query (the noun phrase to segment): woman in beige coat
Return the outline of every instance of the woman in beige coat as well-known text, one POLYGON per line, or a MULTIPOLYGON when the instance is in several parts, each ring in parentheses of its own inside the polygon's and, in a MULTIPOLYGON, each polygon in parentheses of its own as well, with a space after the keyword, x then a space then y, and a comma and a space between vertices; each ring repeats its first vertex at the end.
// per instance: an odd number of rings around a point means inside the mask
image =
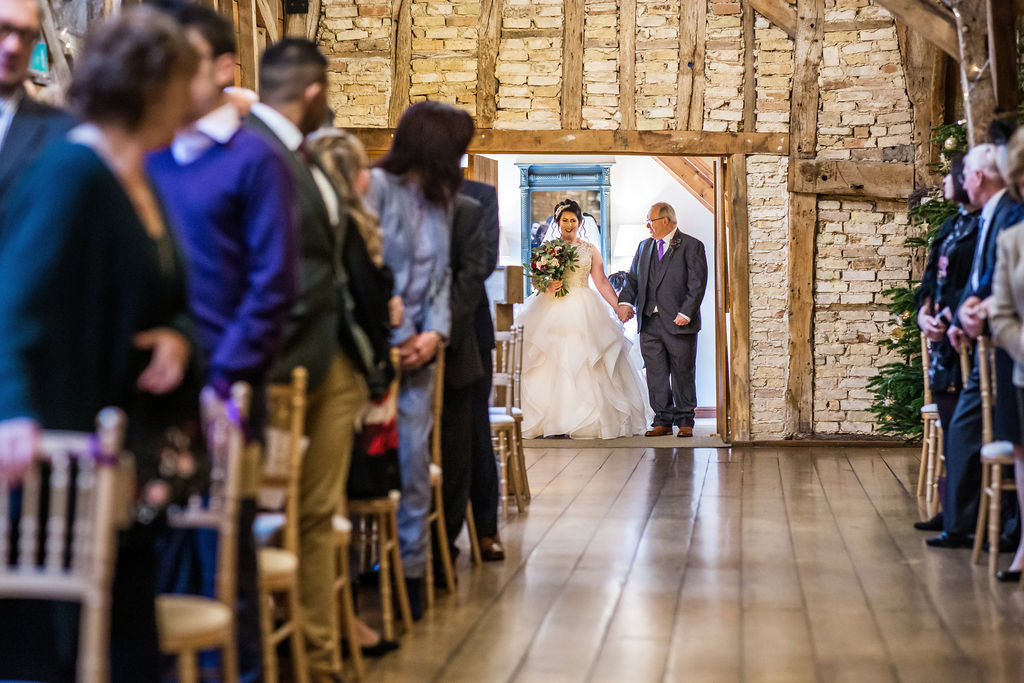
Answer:
MULTIPOLYGON (((1020 426, 1024 429, 1024 222, 1002 232, 997 238, 997 257, 993 285, 993 294, 989 306, 990 331, 994 343, 1005 350, 1014 360, 1013 385, 1017 393, 1020 426)), ((1009 191, 1018 202, 1024 194, 1024 127, 1010 139, 1003 168, 1009 191)), ((1024 566, 1024 536, 1008 569, 997 573, 997 579, 1001 581, 1020 581, 1021 571, 1024 566)), ((1019 506, 1024 511, 1024 447, 1014 445, 1015 476, 1019 506)))

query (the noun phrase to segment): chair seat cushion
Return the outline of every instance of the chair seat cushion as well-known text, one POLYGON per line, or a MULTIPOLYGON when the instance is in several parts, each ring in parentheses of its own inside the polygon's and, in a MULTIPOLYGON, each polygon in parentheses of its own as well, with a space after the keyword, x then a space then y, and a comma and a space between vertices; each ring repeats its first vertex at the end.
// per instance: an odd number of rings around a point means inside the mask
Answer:
POLYGON ((931 403, 926 405, 922 406, 921 411, 922 415, 937 415, 938 411, 937 404, 931 403))
POLYGON ((184 649, 201 649, 218 645, 229 632, 233 616, 232 610, 221 602, 201 596, 189 595, 163 594, 156 597, 156 612, 161 648, 164 652, 172 653, 184 649))
POLYGON ((296 574, 298 566, 298 559, 296 555, 289 551, 277 548, 260 548, 257 554, 258 570, 261 578, 271 579, 284 578, 296 574))
POLYGON ((503 413, 497 414, 492 413, 489 416, 491 426, 514 425, 516 421, 514 417, 503 413))
POLYGON ((982 459, 990 463, 997 462, 1003 462, 1006 464, 1012 464, 1014 460, 1013 455, 1013 444, 1008 441, 996 441, 983 445, 981 449, 981 455, 982 459))
POLYGON ((257 547, 263 547, 275 545, 275 538, 282 532, 285 522, 285 515, 282 513, 270 512, 272 513, 258 513, 253 524, 253 532, 257 547))
MULTIPOLYGON (((509 414, 509 411, 502 407, 495 407, 493 406, 489 408, 489 412, 491 415, 500 414, 509 414)), ((511 408, 510 414, 514 417, 518 417, 522 415, 522 410, 518 408, 511 408)))

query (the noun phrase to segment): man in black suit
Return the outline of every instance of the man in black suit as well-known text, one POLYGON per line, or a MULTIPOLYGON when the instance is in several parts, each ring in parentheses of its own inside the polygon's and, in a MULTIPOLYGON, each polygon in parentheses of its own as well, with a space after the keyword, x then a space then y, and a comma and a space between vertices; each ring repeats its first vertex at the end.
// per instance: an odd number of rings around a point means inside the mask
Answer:
POLYGON ((651 406, 655 413, 652 428, 646 436, 672 435, 672 425, 679 426, 679 437, 692 437, 696 405, 695 364, 698 332, 701 326, 700 307, 707 285, 707 261, 704 246, 700 241, 678 230, 675 211, 668 203, 658 202, 651 207, 646 224, 652 236, 640 243, 624 285, 619 295, 619 318, 624 322, 640 312, 640 346, 645 363, 651 406))
POLYGON ((40 34, 40 9, 37 0, 0 0, 0 214, 4 210, 6 197, 15 183, 49 143, 69 130, 72 124, 72 118, 66 113, 35 101, 26 92, 23 84, 27 77, 32 50, 40 34))
POLYGON ((467 180, 456 199, 451 244, 452 287, 451 292, 452 325, 446 357, 444 406, 442 416, 443 490, 447 532, 454 551, 454 541, 464 523, 467 500, 472 502, 484 560, 503 560, 504 556, 497 530, 498 480, 491 439, 488 406, 491 383, 494 334, 485 282, 496 267, 499 241, 497 194, 494 186, 467 180))

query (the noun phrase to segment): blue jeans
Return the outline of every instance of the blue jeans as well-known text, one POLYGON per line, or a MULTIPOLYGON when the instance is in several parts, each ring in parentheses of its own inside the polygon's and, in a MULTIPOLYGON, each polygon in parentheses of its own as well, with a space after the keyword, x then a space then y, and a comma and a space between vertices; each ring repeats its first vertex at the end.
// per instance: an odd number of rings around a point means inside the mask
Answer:
POLYGON ((427 542, 427 519, 431 503, 431 493, 429 473, 430 455, 429 449, 432 425, 432 407, 435 367, 431 365, 402 375, 399 395, 397 420, 399 440, 399 457, 402 483, 401 500, 398 512, 399 542, 405 575, 410 578, 422 578, 425 573, 427 542))

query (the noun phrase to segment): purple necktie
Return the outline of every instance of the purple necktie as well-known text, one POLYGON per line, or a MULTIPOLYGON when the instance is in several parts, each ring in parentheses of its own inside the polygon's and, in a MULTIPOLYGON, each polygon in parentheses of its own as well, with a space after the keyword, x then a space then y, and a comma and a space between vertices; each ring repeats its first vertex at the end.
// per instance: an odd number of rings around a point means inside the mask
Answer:
POLYGON ((658 255, 659 261, 662 260, 664 253, 664 240, 660 239, 657 241, 658 247, 658 255))

